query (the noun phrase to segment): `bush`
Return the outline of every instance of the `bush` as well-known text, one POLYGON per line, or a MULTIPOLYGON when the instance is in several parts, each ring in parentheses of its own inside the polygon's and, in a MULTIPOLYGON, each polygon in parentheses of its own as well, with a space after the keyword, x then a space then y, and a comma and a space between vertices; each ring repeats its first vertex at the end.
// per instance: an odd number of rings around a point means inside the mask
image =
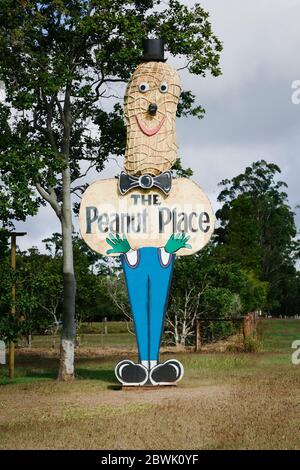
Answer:
POLYGON ((240 322, 218 321, 206 321, 204 318, 201 322, 201 336, 203 342, 214 342, 226 339, 230 336, 237 334, 240 329, 240 322))
POLYGON ((261 351, 262 347, 261 343, 258 338, 256 334, 255 334, 245 338, 244 343, 244 351, 250 353, 257 352, 261 351))
POLYGON ((19 321, 17 317, 7 314, 0 317, 0 339, 4 341, 5 342, 13 341, 14 343, 22 334, 22 326, 19 321))

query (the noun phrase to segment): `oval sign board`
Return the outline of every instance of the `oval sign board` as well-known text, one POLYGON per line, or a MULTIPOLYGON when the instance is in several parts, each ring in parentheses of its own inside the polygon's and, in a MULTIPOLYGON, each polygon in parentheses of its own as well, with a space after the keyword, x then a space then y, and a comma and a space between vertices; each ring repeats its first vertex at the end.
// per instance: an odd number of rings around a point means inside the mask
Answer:
POLYGON ((110 233, 114 234, 126 235, 131 248, 135 250, 142 247, 164 247, 172 233, 176 234, 182 232, 187 233, 190 237, 189 243, 193 249, 180 249, 176 255, 181 256, 194 254, 205 246, 211 238, 214 228, 215 219, 209 199, 199 186, 194 182, 185 178, 175 178, 172 182, 172 189, 167 197, 158 189, 153 188, 149 190, 134 189, 122 196, 118 189, 118 180, 116 179, 99 180, 90 185, 83 195, 79 212, 80 231, 83 239, 91 249, 106 256, 106 250, 110 248, 106 241, 106 239, 110 233))

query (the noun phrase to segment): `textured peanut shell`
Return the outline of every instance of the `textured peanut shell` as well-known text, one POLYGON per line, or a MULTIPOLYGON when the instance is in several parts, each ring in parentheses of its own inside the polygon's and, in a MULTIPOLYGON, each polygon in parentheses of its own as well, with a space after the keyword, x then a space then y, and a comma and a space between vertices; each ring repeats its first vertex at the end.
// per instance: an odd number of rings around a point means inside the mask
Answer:
POLYGON ((177 106, 180 93, 180 81, 178 73, 170 66, 166 63, 162 62, 148 62, 140 64, 134 72, 127 88, 124 100, 125 121, 127 129, 127 137, 124 167, 128 174, 139 175, 146 174, 157 175, 171 168, 177 158, 177 149, 175 123, 177 106), (164 119, 161 129, 154 135, 150 136, 146 134, 141 130, 136 117, 150 130, 161 123, 164 119), (148 108, 150 103, 155 103, 157 106, 157 111, 155 116, 149 115, 148 108), (143 93, 139 90, 139 86, 142 82, 146 82, 149 86, 149 90, 143 93), (161 83, 167 83, 168 87, 167 93, 161 93, 159 88, 161 83))

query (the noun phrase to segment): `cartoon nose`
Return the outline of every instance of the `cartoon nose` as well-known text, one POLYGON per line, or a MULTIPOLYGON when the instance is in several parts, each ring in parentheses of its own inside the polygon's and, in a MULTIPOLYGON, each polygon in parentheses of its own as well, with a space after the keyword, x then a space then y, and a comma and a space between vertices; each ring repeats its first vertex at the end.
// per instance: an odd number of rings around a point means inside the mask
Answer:
POLYGON ((156 114, 157 110, 157 105, 154 103, 150 103, 148 109, 149 114, 152 116, 154 116, 156 114))

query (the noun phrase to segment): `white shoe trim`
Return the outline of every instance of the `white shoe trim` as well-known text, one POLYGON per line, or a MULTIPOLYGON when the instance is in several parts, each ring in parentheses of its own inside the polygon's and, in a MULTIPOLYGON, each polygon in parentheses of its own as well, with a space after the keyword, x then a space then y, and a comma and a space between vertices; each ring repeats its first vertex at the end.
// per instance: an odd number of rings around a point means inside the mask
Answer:
POLYGON ((147 382, 148 378, 148 370, 144 365, 135 363, 133 361, 129 360, 123 360, 118 363, 115 368, 115 375, 118 380, 122 385, 129 386, 142 386, 147 382), (121 370, 129 363, 130 363, 134 365, 137 365, 141 367, 145 370, 146 374, 146 378, 145 379, 143 382, 136 383, 132 382, 129 383, 122 380, 118 373, 121 370), (123 365, 121 364, 124 363, 123 365))
POLYGON ((149 375, 149 379, 153 385, 164 385, 164 386, 177 384, 182 378, 184 374, 184 369, 183 365, 177 360, 175 359, 171 359, 164 362, 165 363, 158 364, 152 369, 151 370, 149 375), (152 377, 152 373, 158 366, 169 363, 169 362, 173 363, 171 365, 178 371, 180 371, 180 374, 177 380, 173 382, 158 382, 154 381, 152 377), (175 361, 178 364, 174 364, 175 361))

